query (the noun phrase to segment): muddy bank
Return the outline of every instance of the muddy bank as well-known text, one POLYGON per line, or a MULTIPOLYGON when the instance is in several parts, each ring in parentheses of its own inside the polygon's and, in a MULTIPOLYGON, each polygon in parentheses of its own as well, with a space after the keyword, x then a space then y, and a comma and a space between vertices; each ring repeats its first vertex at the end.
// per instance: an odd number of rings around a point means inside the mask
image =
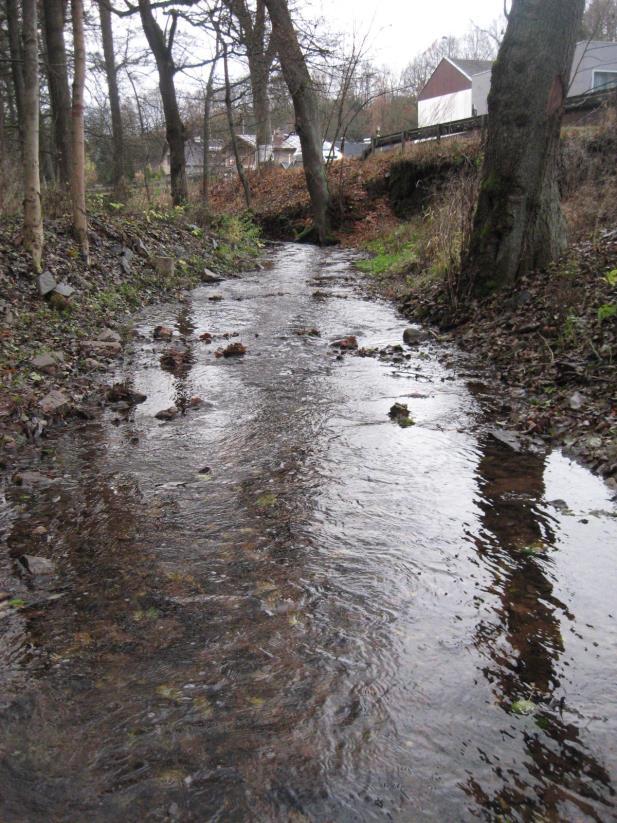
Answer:
MULTIPOLYGON (((440 340, 452 342, 471 355, 478 371, 479 390, 487 409, 504 425, 551 445, 559 445, 604 477, 611 488, 617 491, 617 231, 607 231, 599 241, 574 245, 567 259, 546 272, 537 272, 523 279, 516 287, 480 302, 454 310, 440 286, 408 291, 401 285, 398 296, 404 315, 430 325, 440 340)), ((392 282, 384 288, 392 294, 392 282)))
POLYGON ((16 456, 27 442, 39 442, 49 427, 94 417, 106 399, 106 379, 134 337, 133 316, 145 304, 180 297, 202 282, 215 287, 222 277, 233 276, 256 265, 264 247, 252 226, 236 218, 224 218, 199 225, 192 223, 190 214, 179 211, 169 214, 152 210, 140 215, 112 216, 100 213, 92 216, 90 224, 91 266, 87 269, 82 265, 67 219, 47 220, 45 270, 40 279, 31 274, 28 260, 22 249, 18 221, 4 221, 0 236, 0 441, 2 445, 2 470, 9 471, 14 468, 16 456))

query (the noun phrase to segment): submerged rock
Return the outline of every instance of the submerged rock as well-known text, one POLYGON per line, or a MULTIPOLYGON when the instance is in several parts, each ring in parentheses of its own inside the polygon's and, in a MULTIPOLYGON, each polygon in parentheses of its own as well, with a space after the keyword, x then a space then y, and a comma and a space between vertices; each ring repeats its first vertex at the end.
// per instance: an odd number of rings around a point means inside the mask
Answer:
POLYGON ((126 402, 130 405, 134 405, 142 403, 147 399, 147 396, 130 388, 124 383, 117 383, 107 390, 107 400, 112 403, 126 402))
POLYGON ((332 348, 337 348, 342 351, 354 350, 358 350, 358 342, 356 337, 352 335, 335 341, 330 344, 332 348))
POLYGON ((162 325, 158 325, 160 326, 156 326, 153 332, 153 338, 156 340, 171 341, 174 333, 172 329, 162 325))
POLYGON ((174 419, 178 416, 179 412, 178 407, 174 406, 169 407, 169 408, 162 410, 155 414, 155 418, 161 420, 165 421, 169 421, 174 419))
POLYGON ((225 358, 242 356, 247 353, 247 348, 243 344, 239 342, 229 344, 225 349, 220 349, 215 353, 216 357, 225 357, 225 358))

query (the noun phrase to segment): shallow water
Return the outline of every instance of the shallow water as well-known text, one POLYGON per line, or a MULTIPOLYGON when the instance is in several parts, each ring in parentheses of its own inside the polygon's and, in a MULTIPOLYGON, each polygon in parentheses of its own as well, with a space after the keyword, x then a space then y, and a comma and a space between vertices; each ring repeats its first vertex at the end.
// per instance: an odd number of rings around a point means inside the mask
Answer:
POLYGON ((399 343, 405 325, 388 303, 369 300, 360 292, 346 253, 287 245, 276 253, 272 269, 196 290, 187 302, 150 309, 139 321, 143 338, 121 374, 149 399, 126 415, 115 411, 52 439, 38 469, 58 479, 33 493, 8 488, 1 520, 11 553, 50 556, 57 564, 57 577, 24 581, 5 551, 0 561, 3 584, 28 605, 0 611, 0 817, 2 821, 230 820, 234 821, 617 820, 617 602, 617 508, 603 482, 557 453, 544 456, 516 452, 489 434, 463 371, 448 370, 431 344, 408 350, 411 358, 336 356, 329 341, 353 333, 366 348, 399 343), (183 367, 166 372, 159 363, 167 345, 151 342, 152 327, 172 324, 191 349, 183 367), (197 335, 239 332, 249 351, 244 358, 219 358, 197 335), (183 408, 194 394, 212 404, 162 424, 153 414, 175 402, 183 408), (416 426, 403 429, 387 417, 396 401, 408 404, 416 426), (296 330, 315 326, 321 337, 298 337, 296 330), (43 524, 47 536, 31 534, 43 524))

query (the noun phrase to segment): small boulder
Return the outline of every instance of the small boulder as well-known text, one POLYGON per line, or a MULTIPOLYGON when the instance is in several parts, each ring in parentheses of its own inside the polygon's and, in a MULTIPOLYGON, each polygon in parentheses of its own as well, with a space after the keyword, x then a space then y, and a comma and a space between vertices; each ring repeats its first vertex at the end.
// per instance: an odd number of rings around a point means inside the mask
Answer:
POLYGON ((225 349, 220 349, 215 353, 216 357, 222 357, 226 358, 243 356, 247 352, 247 348, 243 344, 239 342, 229 344, 225 349))
POLYGON ((222 278, 218 276, 208 268, 205 268, 202 275, 202 282, 206 284, 216 284, 221 282, 222 278))
POLYGON ((47 576, 55 574, 55 564, 47 558, 29 555, 22 555, 19 559, 19 561, 26 569, 30 573, 35 576, 47 576))
POLYGON ((49 305, 58 311, 65 311, 70 309, 71 305, 70 300, 65 296, 53 290, 49 297, 49 305))
POLYGON ((169 257, 158 256, 153 258, 154 267, 159 276, 164 277, 173 277, 175 270, 175 263, 174 259, 169 257))
POLYGON ((155 414, 155 418, 161 420, 165 421, 169 421, 175 419, 178 415, 179 411, 176 406, 172 406, 168 408, 163 410, 162 410, 155 414))
POLYGON ((107 357, 111 357, 119 355, 121 353, 122 347, 120 343, 116 342, 106 342, 96 340, 98 341, 84 341, 80 343, 80 348, 82 351, 91 355, 107 357))
POLYGON ((105 328, 102 333, 98 334, 98 341, 108 343, 121 343, 122 338, 120 334, 116 331, 109 328, 105 328))
POLYGON ((205 332, 198 338, 204 343, 208 344, 212 343, 213 339, 213 335, 211 333, 205 332))
POLYGON ((351 335, 347 337, 333 342, 332 341, 331 346, 338 349, 342 351, 357 350, 358 348, 358 342, 355 336, 351 335))
POLYGON ((41 296, 45 296, 50 293, 53 292, 57 285, 57 283, 51 272, 46 270, 38 277, 38 281, 39 291, 41 296))
POLYGON ((410 327, 404 330, 403 337, 404 343, 409 346, 416 345, 423 341, 426 337, 425 333, 419 328, 410 327))
POLYGON ((130 405, 134 405, 146 402, 147 396, 130 388, 126 383, 117 383, 107 390, 107 400, 112 403, 116 403, 125 402, 130 405))
POLYGON ((45 415, 51 415, 60 414, 67 410, 70 404, 70 400, 61 390, 53 390, 39 401, 39 406, 45 415))
POLYGON ((174 333, 172 329, 162 325, 158 325, 160 326, 156 326, 153 332, 153 338, 156 340, 171 341, 174 333))
POLYGON ((64 354, 59 351, 52 351, 50 352, 45 352, 35 357, 31 360, 31 364, 37 371, 49 374, 55 374, 59 365, 61 365, 64 361, 64 354))
POLYGON ((408 406, 405 404, 399 403, 395 403, 391 408, 389 412, 389 417, 394 420, 399 420, 405 418, 409 418, 410 414, 408 406))

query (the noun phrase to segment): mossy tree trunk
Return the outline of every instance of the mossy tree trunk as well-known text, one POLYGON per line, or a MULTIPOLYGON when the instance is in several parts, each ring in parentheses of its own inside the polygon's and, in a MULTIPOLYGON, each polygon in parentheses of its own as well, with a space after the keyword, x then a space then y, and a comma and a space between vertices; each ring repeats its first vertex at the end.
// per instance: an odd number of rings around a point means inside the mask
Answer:
POLYGON ((581 23, 585 0, 514 0, 505 36, 493 69, 492 84, 488 102, 489 116, 486 149, 479 199, 461 281, 463 289, 480 296, 514 282, 521 274, 546 266, 566 250, 566 228, 560 205, 558 174, 560 131, 576 38, 581 23))

